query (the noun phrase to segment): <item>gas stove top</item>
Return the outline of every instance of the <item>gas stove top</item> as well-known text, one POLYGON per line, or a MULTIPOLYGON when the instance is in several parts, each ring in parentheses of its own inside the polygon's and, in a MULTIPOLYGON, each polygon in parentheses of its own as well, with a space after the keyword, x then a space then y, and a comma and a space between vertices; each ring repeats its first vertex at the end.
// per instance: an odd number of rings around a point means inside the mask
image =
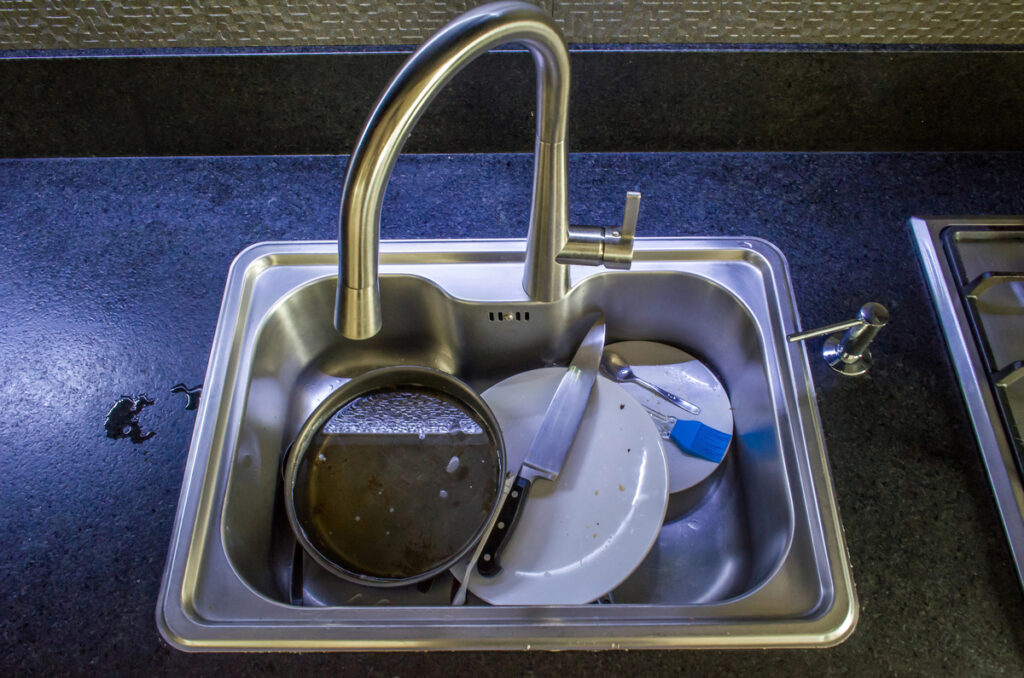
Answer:
POLYGON ((1020 579, 1024 583, 1024 421, 1024 218, 928 218, 911 218, 911 225, 928 283, 1008 537, 1020 579))

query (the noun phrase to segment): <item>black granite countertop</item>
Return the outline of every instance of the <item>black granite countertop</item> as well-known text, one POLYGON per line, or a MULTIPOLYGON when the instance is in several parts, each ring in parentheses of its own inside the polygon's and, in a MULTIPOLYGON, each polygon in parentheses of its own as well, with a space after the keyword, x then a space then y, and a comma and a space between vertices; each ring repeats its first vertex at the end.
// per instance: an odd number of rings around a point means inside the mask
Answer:
MULTIPOLYGON (((521 653, 263 654, 192 655, 173 650, 158 636, 154 611, 195 414, 171 387, 202 382, 229 262, 245 245, 264 240, 334 239, 344 157, 307 157, 0 160, 0 486, 0 664, 6 675, 65 674, 201 675, 218 673, 388 676, 674 674, 713 675, 1014 675, 1024 675, 1024 602, 977 448, 929 301, 906 221, 913 214, 1024 214, 1024 154, 598 154, 571 157, 571 216, 574 223, 613 223, 620 219, 623 191, 642 190, 640 235, 749 235, 773 241, 788 258, 803 327, 849 318, 868 299, 888 305, 894 320, 877 340, 875 369, 865 379, 840 379, 811 353, 819 408, 861 607, 859 626, 847 643, 824 650, 521 653), (142 394, 155 400, 139 419, 155 436, 140 444, 105 437, 104 418, 119 396, 142 394)), ((396 168, 384 207, 382 237, 524 237, 533 160, 525 155, 446 156, 404 156, 396 168)))

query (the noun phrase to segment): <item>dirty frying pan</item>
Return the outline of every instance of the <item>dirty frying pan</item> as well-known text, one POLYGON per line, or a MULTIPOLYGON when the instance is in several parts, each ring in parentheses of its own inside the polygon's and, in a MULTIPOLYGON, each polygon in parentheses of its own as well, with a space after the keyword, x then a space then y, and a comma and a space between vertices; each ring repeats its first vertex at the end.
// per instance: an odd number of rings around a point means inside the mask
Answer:
POLYGON ((477 543, 496 509, 505 471, 504 443, 495 416, 477 392, 452 375, 426 367, 399 366, 376 369, 351 379, 329 395, 306 420, 289 452, 284 469, 285 510, 296 538, 308 555, 331 573, 349 581, 374 586, 399 586, 418 582, 447 570, 477 543))

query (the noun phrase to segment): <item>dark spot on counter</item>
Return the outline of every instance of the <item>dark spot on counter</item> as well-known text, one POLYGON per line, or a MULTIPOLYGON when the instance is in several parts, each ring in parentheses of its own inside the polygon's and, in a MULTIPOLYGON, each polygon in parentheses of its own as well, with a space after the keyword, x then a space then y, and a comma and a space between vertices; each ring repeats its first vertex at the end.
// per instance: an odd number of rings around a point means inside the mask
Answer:
POLYGON ((106 436, 112 439, 128 438, 134 443, 139 444, 155 436, 155 430, 143 434, 138 417, 144 408, 155 403, 145 395, 141 395, 135 398, 128 396, 123 396, 114 403, 107 415, 105 422, 106 436))
POLYGON ((202 383, 194 387, 188 387, 183 383, 179 383, 171 388, 171 393, 183 393, 186 397, 185 410, 196 410, 199 404, 202 388, 202 383))

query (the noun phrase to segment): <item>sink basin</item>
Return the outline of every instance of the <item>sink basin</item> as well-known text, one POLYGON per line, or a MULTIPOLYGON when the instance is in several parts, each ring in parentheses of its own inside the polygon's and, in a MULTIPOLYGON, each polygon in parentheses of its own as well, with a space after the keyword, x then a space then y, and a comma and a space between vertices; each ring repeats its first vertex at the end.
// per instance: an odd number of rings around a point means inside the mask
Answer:
POLYGON ((756 239, 637 239, 632 270, 621 273, 573 266, 571 292, 557 303, 528 301, 521 286, 525 240, 384 241, 380 249, 383 330, 369 341, 342 339, 333 323, 337 268, 337 243, 261 243, 242 252, 231 268, 205 382, 157 608, 158 626, 168 643, 185 650, 304 649, 527 649, 818 646, 838 644, 854 630, 858 610, 803 346, 786 343, 785 336, 799 329, 785 259, 772 245, 756 239), (280 459, 305 418, 333 388, 367 369, 394 364, 426 365, 454 373, 479 391, 517 372, 568 361, 585 329, 587 312, 600 308, 606 313, 608 342, 640 338, 675 345, 703 359, 720 377, 731 397, 735 420, 734 445, 719 479, 691 511, 664 525, 652 551, 633 575, 611 594, 593 605, 492 607, 473 600, 464 607, 450 608, 453 580, 447 573, 424 585, 395 589, 369 589, 330 576, 297 550, 281 505, 280 459))

